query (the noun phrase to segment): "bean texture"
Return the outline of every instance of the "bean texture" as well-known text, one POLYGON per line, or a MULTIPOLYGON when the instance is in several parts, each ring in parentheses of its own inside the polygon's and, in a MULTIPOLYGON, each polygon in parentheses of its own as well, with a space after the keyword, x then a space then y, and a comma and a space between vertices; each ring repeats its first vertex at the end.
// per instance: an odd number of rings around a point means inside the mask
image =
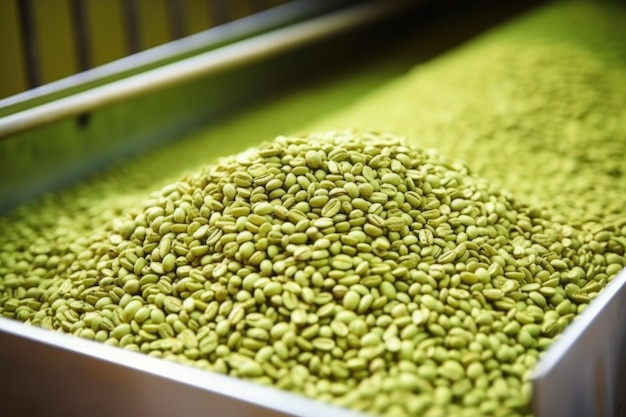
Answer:
POLYGON ((133 177, 137 188, 130 192, 127 167, 99 182, 87 182, 74 193, 49 196, 0 220, 0 316, 274 386, 376 415, 529 415, 530 375, 542 353, 623 267, 626 236, 621 150, 624 143, 622 116, 624 75, 614 66, 626 57, 623 47, 600 48, 616 36, 621 10, 586 2, 552 5, 455 53, 417 69, 394 86, 382 89, 346 111, 322 122, 326 130, 339 125, 361 127, 365 131, 327 132, 303 136, 286 136, 176 180, 155 177, 172 155, 141 163, 159 168, 133 177), (367 133, 371 128, 408 133, 410 141, 385 133, 367 133), (449 159, 421 147, 437 147, 455 158, 449 159), (162 188, 147 198, 142 188, 156 189, 162 188), (564 66, 551 65, 556 55, 564 66), (474 172, 456 158, 466 159, 474 172), (59 221, 57 213, 70 213, 59 221))
MULTIPOLYGON (((153 194, 141 206, 114 219, 104 229, 76 242, 78 247, 56 254, 67 263, 27 285, 27 278, 38 273, 15 263, 10 273, 18 287, 4 285, 0 306, 1 315, 123 347, 286 388, 364 411, 376 397, 377 413, 398 412, 428 394, 440 410, 453 410, 470 397, 522 414, 528 405, 530 367, 546 347, 608 281, 606 258, 621 266, 623 247, 605 248, 604 262, 595 263, 593 244, 597 243, 583 232, 555 220, 473 175, 463 163, 409 145, 405 139, 388 134, 347 131, 283 137, 187 176, 153 194), (345 190, 366 184, 392 195, 412 193, 414 201, 360 197, 345 190), (342 232, 336 231, 353 213, 357 204, 364 222, 347 223, 342 232), (263 186, 254 185, 257 166, 272 178, 263 186), (319 194, 331 197, 325 205, 311 203, 319 194), (593 268, 594 274, 578 273, 579 264, 593 268), (366 175, 345 176, 359 166, 366 175), (299 183, 307 184, 306 191, 292 188, 299 183), (403 403, 392 400, 402 393, 403 403), (174 221, 182 227, 172 232, 174 221), (408 157, 398 165, 400 154, 408 157), (437 216, 424 215, 437 209, 437 216)), ((613 234, 597 230, 603 243, 609 242, 613 234)), ((52 248, 31 249, 45 256, 52 248)))

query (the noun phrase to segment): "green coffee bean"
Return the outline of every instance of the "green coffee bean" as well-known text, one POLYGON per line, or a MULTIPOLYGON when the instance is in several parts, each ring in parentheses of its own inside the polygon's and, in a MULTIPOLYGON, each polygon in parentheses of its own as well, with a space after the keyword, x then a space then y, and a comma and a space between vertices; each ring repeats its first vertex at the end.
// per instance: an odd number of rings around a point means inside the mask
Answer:
POLYGON ((378 412, 408 414, 409 409, 451 412, 462 406, 493 410, 495 397, 525 404, 519 388, 526 384, 537 357, 605 285, 623 263, 624 247, 611 230, 574 228, 489 186, 461 165, 412 147, 390 134, 332 132, 304 137, 282 137, 247 154, 245 164, 231 158, 174 183, 122 215, 115 214, 99 229, 64 246, 39 243, 17 262, 0 258, 0 314, 101 342, 263 382, 340 403, 378 412))

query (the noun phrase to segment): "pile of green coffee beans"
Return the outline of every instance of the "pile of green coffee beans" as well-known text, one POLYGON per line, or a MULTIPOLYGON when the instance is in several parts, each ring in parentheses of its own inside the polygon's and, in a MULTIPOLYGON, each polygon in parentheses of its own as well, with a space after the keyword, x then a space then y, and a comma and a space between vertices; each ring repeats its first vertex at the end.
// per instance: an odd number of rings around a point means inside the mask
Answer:
POLYGON ((465 161, 475 172, 499 188, 508 190, 534 206, 551 206, 569 224, 592 229, 597 224, 610 224, 623 229, 626 237, 626 175, 624 152, 626 148, 626 30, 626 9, 615 1, 573 1, 549 3, 460 47, 421 65, 334 114, 309 126, 310 132, 344 127, 392 132, 407 136, 420 147, 435 148, 449 157, 465 161))
POLYGON ((33 243, 21 261, 4 256, 4 275, 0 283, 0 315, 39 326, 293 391, 316 399, 383 416, 425 416, 528 415, 531 390, 529 377, 542 352, 623 266, 626 240, 611 229, 581 230, 553 220, 550 214, 525 204, 472 175, 465 165, 413 147, 391 134, 346 131, 280 138, 172 183, 143 202, 139 208, 114 216, 91 234, 77 236, 61 245, 43 240, 33 243))

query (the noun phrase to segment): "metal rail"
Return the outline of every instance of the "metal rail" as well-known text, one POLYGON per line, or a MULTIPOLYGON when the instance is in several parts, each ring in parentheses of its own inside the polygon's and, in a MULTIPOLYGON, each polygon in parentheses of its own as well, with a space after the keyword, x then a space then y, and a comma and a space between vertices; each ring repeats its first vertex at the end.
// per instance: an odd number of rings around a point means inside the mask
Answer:
POLYGON ((382 2, 373 1, 328 15, 300 23, 227 46, 151 70, 83 92, 10 115, 0 119, 0 139, 6 139, 17 133, 65 118, 82 114, 102 107, 183 83, 238 66, 251 63, 352 29, 382 18, 416 2, 411 1, 398 0, 382 2))
MULTIPOLYGON (((229 17, 222 0, 213 0, 211 7, 216 26, 198 33, 145 50, 140 51, 139 24, 137 12, 132 1, 122 1, 125 47, 127 53, 132 54, 106 64, 92 68, 90 61, 87 70, 50 83, 40 85, 38 46, 32 8, 28 7, 30 0, 18 3, 21 9, 20 18, 26 58, 26 69, 32 72, 31 77, 33 81, 30 85, 31 89, 0 100, 0 117, 5 116, 82 91, 169 63, 201 53, 307 19, 353 4, 356 0, 293 0, 279 6, 273 7, 233 21, 228 21, 229 17)), ((88 23, 85 19, 81 24, 81 0, 73 0, 71 9, 77 32, 88 30, 88 23)), ((179 1, 170 0, 170 15, 177 15, 180 11, 179 1)), ((77 47, 86 49, 90 52, 88 39, 76 39, 77 47)), ((179 30, 180 22, 171 20, 171 30, 173 35, 179 30)))
MULTIPOLYGON (((36 20, 36 4, 31 0, 21 0, 16 2, 17 6, 19 23, 21 30, 20 40, 24 51, 24 64, 28 87, 32 89, 38 87, 41 83, 41 52, 37 41, 38 27, 36 20)), ((69 15, 72 28, 74 32, 74 50, 78 64, 78 71, 82 72, 92 67, 92 63, 90 59, 91 51, 91 40, 87 10, 89 6, 87 0, 69 0, 69 15)), ((124 24, 124 30, 122 36, 126 39, 126 54, 133 54, 141 50, 140 21, 139 17, 141 11, 146 9, 146 5, 142 8, 137 0, 118 0, 120 7, 120 17, 124 24)), ((167 0, 167 24, 169 28, 170 41, 181 38, 185 35, 185 15, 189 13, 189 9, 183 0, 167 0)), ((213 27, 225 24, 232 19, 227 10, 235 4, 226 0, 206 0, 211 13, 213 27)), ((251 0, 249 5, 255 14, 274 7, 264 1, 257 0, 251 0)), ((239 1, 239 5, 246 2, 239 1)))

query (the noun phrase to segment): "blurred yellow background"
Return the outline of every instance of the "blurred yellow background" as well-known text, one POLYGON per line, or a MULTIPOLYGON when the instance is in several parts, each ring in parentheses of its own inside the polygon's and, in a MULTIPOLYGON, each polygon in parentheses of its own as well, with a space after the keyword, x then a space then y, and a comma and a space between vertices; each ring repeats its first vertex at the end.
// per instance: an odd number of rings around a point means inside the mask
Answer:
MULTIPOLYGON (((24 39, 21 31, 18 1, 29 1, 32 7, 37 44, 39 51, 41 81, 42 85, 79 72, 79 62, 76 50, 76 27, 72 14, 72 0, 0 0, 0 99, 28 89, 27 69, 25 63, 24 39)), ((220 2, 227 19, 231 21, 289 1, 281 0, 241 0, 231 1, 209 0, 135 0, 137 8, 139 49, 144 50, 172 40, 171 25, 169 18, 172 4, 179 3, 183 12, 182 19, 183 35, 189 35, 209 28, 217 24, 215 10, 220 2)), ((127 55, 128 51, 124 2, 134 0, 74 0, 82 3, 85 10, 89 46, 92 67, 104 64, 127 55)))

